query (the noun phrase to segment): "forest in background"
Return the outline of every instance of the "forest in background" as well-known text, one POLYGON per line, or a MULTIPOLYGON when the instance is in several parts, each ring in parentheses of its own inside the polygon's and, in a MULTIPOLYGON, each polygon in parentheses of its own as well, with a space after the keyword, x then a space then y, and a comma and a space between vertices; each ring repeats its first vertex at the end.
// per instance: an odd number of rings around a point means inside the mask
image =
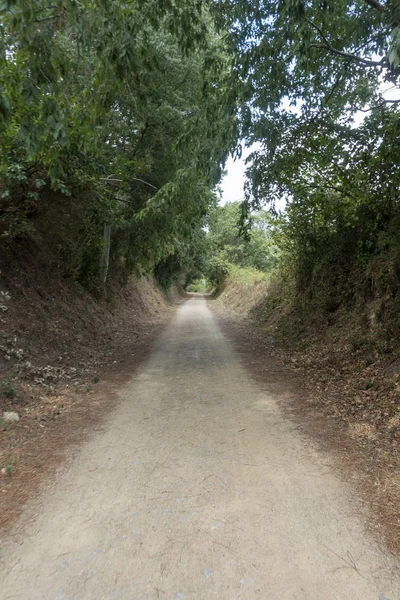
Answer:
POLYGON ((399 142, 400 9, 399 2, 284 0, 278 2, 231 0, 215 2, 188 0, 90 2, 29 0, 22 2, 7 0, 0 5, 0 111, 1 121, 0 242, 3 271, 11 272, 27 256, 95 294, 105 294, 116 281, 123 284, 130 275, 154 274, 165 289, 177 277, 186 284, 205 275, 216 285, 233 269, 252 269, 280 281, 285 301, 300 312, 333 315, 341 306, 355 307, 379 299, 377 317, 391 337, 400 329, 396 308, 400 283, 399 142), (248 164, 245 203, 217 208, 217 187, 228 155, 240 156, 243 144, 254 149, 248 164), (277 215, 274 206, 285 199, 288 204, 284 215, 277 215))

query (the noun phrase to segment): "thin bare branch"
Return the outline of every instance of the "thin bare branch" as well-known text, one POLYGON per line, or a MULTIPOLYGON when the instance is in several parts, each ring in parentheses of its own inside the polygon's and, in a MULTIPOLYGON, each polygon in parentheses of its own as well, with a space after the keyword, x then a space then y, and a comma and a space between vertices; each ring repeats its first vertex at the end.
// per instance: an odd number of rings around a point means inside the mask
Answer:
POLYGON ((38 19, 37 19, 33 22, 37 23, 40 23, 48 21, 54 20, 61 16, 62 13, 58 13, 51 16, 46 17, 38 19))
POLYGON ((400 99, 383 99, 381 103, 371 106, 367 109, 360 109, 359 108, 360 112, 367 113, 372 111, 372 110, 381 108, 388 104, 400 104, 400 99))
POLYGON ((55 4, 51 5, 49 5, 44 7, 38 8, 37 11, 38 13, 47 10, 52 9, 54 10, 59 8, 59 6, 55 4))
POLYGON ((357 56, 353 54, 335 49, 329 44, 311 44, 310 47, 315 48, 326 50, 334 54, 342 57, 348 59, 352 60, 359 63, 361 65, 368 67, 383 67, 385 58, 379 61, 375 61, 357 56))
MULTIPOLYGON (((158 188, 142 179, 135 177, 130 177, 129 180, 133 180, 138 181, 158 191, 158 188)), ((122 183, 127 181, 125 180, 113 178, 107 178, 109 177, 105 178, 101 178, 99 179, 104 181, 111 182, 117 182, 122 183)))
POLYGON ((364 2, 376 10, 383 12, 385 9, 385 7, 380 3, 376 0, 364 0, 364 2))

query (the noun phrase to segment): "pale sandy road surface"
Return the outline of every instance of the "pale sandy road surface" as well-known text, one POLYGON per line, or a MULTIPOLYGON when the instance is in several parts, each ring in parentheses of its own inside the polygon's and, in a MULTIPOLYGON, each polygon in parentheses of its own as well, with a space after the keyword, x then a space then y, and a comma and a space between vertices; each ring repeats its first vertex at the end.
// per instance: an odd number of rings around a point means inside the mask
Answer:
POLYGON ((38 502, 27 510, 10 542, 3 541, 0 557, 0 599, 47 600, 169 599, 272 600, 400 600, 400 583, 398 567, 377 541, 366 536, 356 500, 351 497, 351 487, 336 478, 329 464, 280 412, 279 398, 273 397, 251 380, 201 297, 192 298, 180 307, 172 324, 165 330, 151 356, 122 392, 121 403, 111 414, 103 431, 93 436, 49 485, 38 502))

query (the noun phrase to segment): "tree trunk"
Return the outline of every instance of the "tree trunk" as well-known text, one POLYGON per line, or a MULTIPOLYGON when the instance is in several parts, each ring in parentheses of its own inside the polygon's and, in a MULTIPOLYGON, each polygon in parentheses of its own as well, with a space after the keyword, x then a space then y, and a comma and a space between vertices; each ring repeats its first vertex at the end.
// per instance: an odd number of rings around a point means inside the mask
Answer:
POLYGON ((103 244, 103 248, 101 262, 101 269, 102 281, 105 283, 107 279, 109 264, 110 253, 111 233, 111 226, 104 224, 103 244))

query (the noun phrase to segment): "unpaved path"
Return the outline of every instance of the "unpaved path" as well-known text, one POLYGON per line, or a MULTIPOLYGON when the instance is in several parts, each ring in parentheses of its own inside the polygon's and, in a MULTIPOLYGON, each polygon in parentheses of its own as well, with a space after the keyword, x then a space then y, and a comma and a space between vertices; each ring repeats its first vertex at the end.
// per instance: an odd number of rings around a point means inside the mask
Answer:
POLYGON ((276 399, 262 390, 249 378, 226 337, 221 333, 203 298, 195 297, 179 308, 175 319, 162 335, 153 354, 123 391, 122 401, 110 417, 104 431, 93 436, 47 490, 36 508, 32 507, 11 542, 4 546, 1 554, 0 598, 30 600, 189 599, 252 600, 399 600, 400 583, 392 560, 365 534, 355 501, 350 499, 350 488, 336 479, 329 466, 289 420, 283 418, 276 399))

